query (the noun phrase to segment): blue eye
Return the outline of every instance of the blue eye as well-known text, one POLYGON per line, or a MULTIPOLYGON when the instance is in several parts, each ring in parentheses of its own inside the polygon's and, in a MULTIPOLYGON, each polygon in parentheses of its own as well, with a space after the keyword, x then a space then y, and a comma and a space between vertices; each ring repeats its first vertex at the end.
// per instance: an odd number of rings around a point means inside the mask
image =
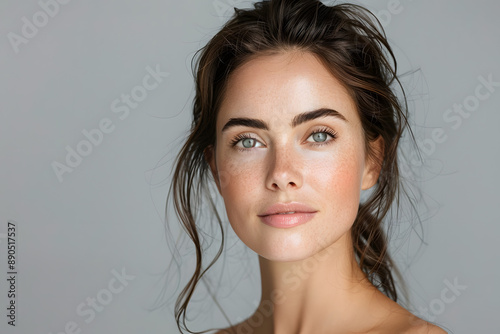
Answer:
POLYGON ((233 147, 237 145, 241 140, 243 147, 244 148, 237 148, 240 150, 245 151, 252 148, 252 147, 256 147, 256 143, 260 143, 257 140, 249 135, 245 134, 241 134, 237 136, 231 141, 231 146, 233 147))
POLYGON ((319 132, 312 134, 313 138, 315 138, 315 140, 322 142, 326 141, 327 137, 327 134, 323 132, 319 132))
MULTIPOLYGON (((312 145, 319 146, 325 145, 330 143, 337 138, 337 133, 327 128, 323 128, 318 130, 313 131, 308 138, 313 137, 315 141, 312 145), (328 136, 332 137, 332 140, 328 140, 328 136)), ((241 141, 243 147, 238 147, 238 150, 243 151, 248 151, 256 147, 261 147, 256 144, 262 145, 257 139, 247 134, 240 134, 234 138, 231 142, 231 146, 234 147, 241 141)))
POLYGON ((251 138, 246 138, 242 140, 242 144, 245 148, 249 148, 253 147, 254 143, 255 143, 255 139, 251 138))
POLYGON ((321 128, 323 129, 315 130, 309 137, 313 137, 316 142, 314 144, 318 146, 328 144, 337 138, 337 133, 330 130, 331 129, 325 128, 321 128), (332 140, 328 141, 327 139, 328 135, 332 137, 332 140))

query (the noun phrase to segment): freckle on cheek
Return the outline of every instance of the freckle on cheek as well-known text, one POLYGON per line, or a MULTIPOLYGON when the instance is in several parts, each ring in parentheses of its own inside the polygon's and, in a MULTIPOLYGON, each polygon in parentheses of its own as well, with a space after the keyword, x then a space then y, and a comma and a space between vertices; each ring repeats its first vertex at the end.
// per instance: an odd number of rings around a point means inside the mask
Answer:
POLYGON ((352 166, 347 165, 338 170, 338 175, 333 175, 333 181, 335 188, 336 186, 335 192, 344 199, 349 200, 358 194, 360 185, 358 178, 358 173, 357 169, 352 166))

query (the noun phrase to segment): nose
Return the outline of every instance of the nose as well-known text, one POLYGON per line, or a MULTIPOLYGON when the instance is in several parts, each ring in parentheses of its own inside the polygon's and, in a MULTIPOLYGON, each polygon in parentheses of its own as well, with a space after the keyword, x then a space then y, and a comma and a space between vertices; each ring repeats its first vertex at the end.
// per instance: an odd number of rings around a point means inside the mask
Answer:
POLYGON ((287 149, 283 147, 275 148, 270 152, 269 163, 269 168, 266 183, 268 189, 275 191, 280 190, 285 191, 289 189, 298 189, 302 187, 303 177, 301 170, 301 159, 293 149, 287 149))

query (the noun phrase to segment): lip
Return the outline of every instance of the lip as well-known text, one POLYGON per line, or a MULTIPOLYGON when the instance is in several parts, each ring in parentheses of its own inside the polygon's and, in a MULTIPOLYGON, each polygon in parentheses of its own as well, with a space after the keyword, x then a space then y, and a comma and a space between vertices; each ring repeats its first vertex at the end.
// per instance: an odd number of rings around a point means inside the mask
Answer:
POLYGON ((263 216, 259 216, 261 220, 266 224, 273 227, 282 228, 288 228, 300 225, 305 223, 311 220, 315 216, 316 212, 309 213, 305 213, 283 214, 276 214, 263 216))
POLYGON ((305 204, 298 202, 290 202, 288 203, 276 203, 268 207, 265 212, 259 215, 259 217, 276 214, 288 212, 307 213, 311 213, 316 212, 318 211, 314 209, 305 204))
POLYGON ((315 215, 317 211, 305 204, 298 202, 292 202, 288 203, 276 203, 267 208, 267 210, 262 214, 258 215, 263 222, 268 225, 275 227, 279 227, 283 228, 292 227, 305 223, 311 220, 315 215), (287 212, 296 212, 292 214, 279 214, 287 212))

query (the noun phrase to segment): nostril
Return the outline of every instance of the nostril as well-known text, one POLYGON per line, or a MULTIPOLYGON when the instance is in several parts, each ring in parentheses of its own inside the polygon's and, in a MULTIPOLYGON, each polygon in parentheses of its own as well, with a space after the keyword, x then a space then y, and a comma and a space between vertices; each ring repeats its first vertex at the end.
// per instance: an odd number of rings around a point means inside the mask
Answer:
MULTIPOLYGON (((277 183, 273 183, 273 187, 275 188, 279 188, 277 189, 281 188, 277 183)), ((288 185, 288 184, 292 186, 296 186, 295 182, 290 181, 287 185, 288 185)))

